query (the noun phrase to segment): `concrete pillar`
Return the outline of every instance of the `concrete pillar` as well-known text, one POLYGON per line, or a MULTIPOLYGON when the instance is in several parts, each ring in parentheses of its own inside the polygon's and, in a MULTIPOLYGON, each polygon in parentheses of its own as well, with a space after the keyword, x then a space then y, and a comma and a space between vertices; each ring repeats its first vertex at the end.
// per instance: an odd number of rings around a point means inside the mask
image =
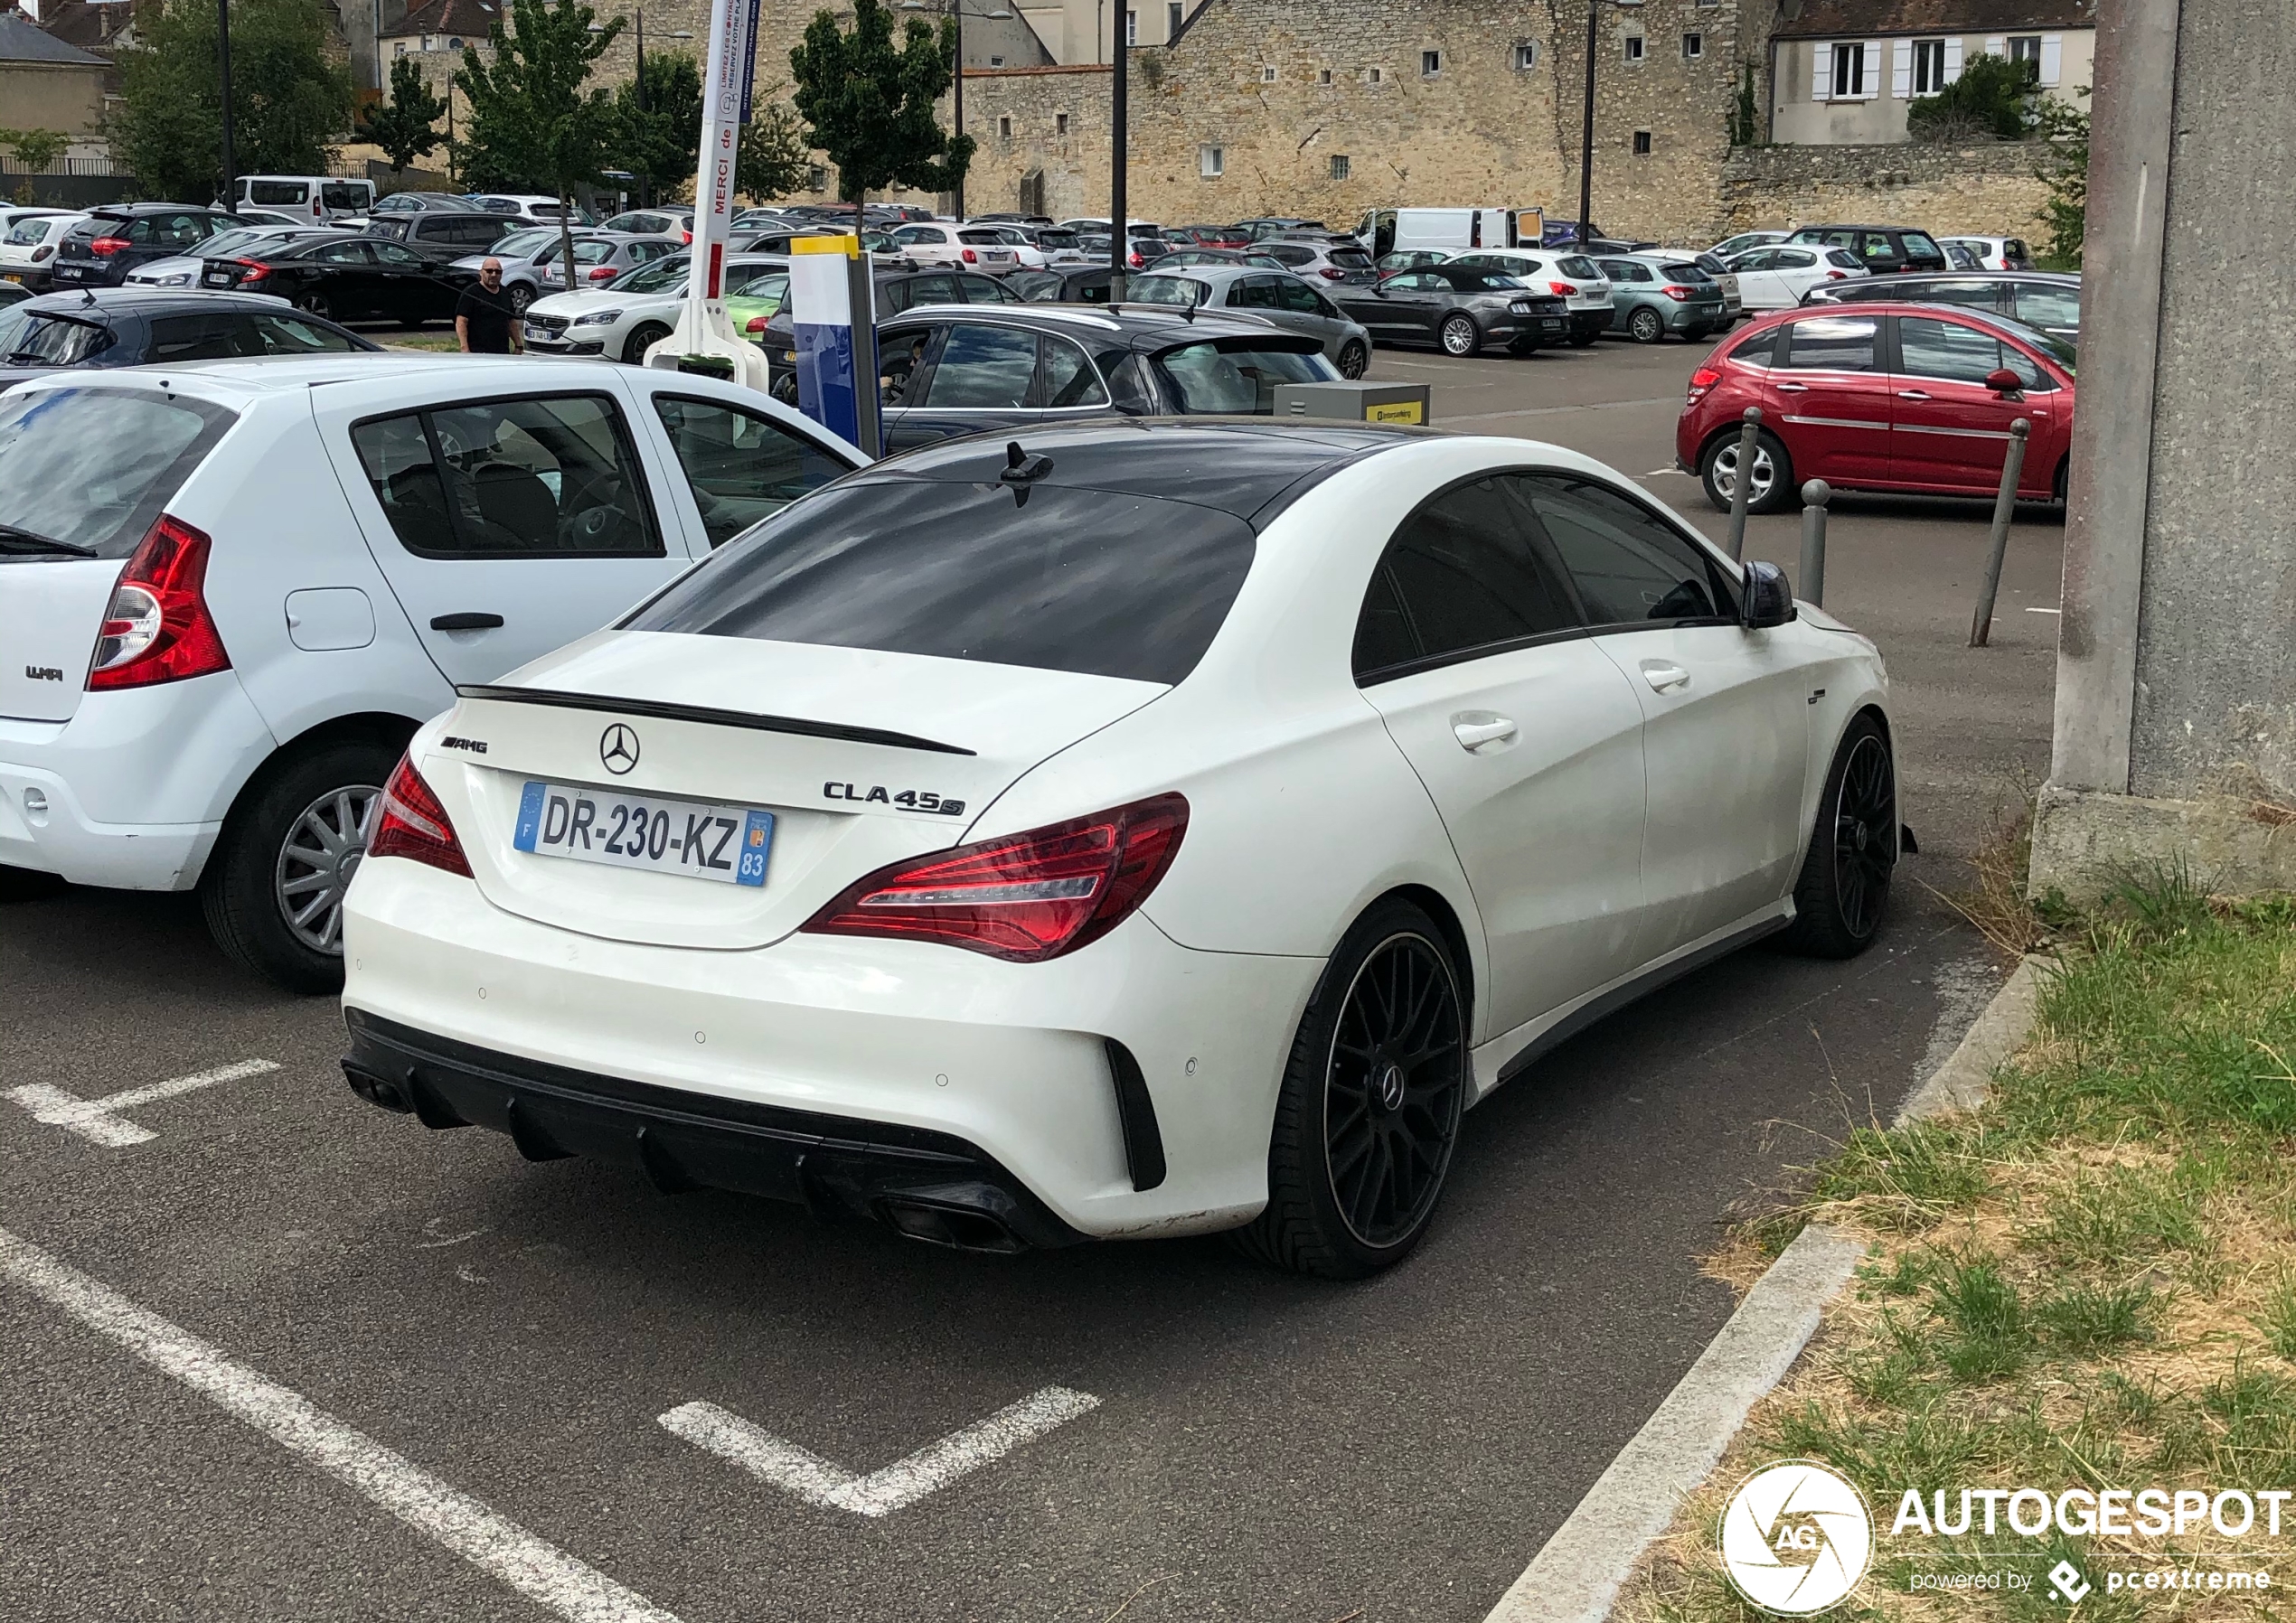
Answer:
POLYGON ((2031 885, 2082 900, 2126 872, 2177 864, 2219 890, 2296 887, 2296 331, 2272 313, 2296 230, 2296 187, 2269 154, 2296 150, 2296 48, 2282 18, 2244 0, 2100 0, 2077 421, 2071 475, 2052 771, 2036 814, 2031 885))

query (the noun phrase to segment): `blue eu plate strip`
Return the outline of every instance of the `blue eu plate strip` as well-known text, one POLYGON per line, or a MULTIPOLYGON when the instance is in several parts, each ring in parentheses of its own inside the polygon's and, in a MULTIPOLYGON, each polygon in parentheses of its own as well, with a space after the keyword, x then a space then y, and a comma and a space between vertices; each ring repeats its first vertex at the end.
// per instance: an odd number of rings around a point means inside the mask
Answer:
POLYGON ((737 883, 758 888, 764 885, 775 821, 771 812, 753 809, 748 812, 737 870, 737 883))
POLYGON ((529 781, 524 786, 515 829, 513 844, 516 850, 535 852, 546 791, 544 783, 529 781))

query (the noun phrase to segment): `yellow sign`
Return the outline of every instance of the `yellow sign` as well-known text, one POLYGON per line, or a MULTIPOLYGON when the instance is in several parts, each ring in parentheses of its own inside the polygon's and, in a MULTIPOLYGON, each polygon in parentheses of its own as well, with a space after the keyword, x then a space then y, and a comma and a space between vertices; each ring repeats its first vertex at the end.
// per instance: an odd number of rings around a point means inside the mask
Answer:
POLYGON ((814 254, 840 254, 849 258, 860 257, 860 240, 852 234, 794 239, 789 250, 793 255, 814 254))
POLYGON ((1419 401, 1397 401, 1386 403, 1366 405, 1364 412, 1364 420, 1372 422, 1421 425, 1425 423, 1424 408, 1419 401))

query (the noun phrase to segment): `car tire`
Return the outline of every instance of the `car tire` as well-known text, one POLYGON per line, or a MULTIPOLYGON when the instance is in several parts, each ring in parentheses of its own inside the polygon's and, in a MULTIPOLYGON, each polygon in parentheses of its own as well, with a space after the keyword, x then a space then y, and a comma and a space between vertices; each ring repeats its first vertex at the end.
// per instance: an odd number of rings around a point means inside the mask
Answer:
POLYGON ((2053 479, 2053 500, 2061 504, 2067 502, 2069 489, 2069 455, 2060 459, 2053 479))
POLYGON ((1794 890, 1797 915, 1780 941, 1786 949, 1816 957, 1844 959, 1860 954, 1875 939, 1886 910, 1891 878, 1900 849, 1893 756, 1886 733, 1871 714, 1861 714, 1851 722, 1837 749, 1824 783, 1803 865, 1794 890))
POLYGON ((1664 338, 1666 330, 1665 322, 1656 310, 1646 306, 1641 306, 1633 311, 1627 319, 1626 331, 1634 341, 1646 345, 1658 343, 1664 338))
POLYGON ((1268 1205, 1236 1238, 1246 1252, 1278 1268, 1335 1280, 1363 1278, 1400 1262, 1423 1238, 1440 1197, 1472 1075, 1466 1000, 1454 957, 1441 928, 1419 907, 1394 897, 1377 904, 1350 929, 1329 962, 1301 1018, 1279 1092, 1270 1143, 1268 1205))
POLYGON ((534 300, 535 295, 532 289, 522 284, 513 284, 509 290, 513 318, 522 320, 527 309, 534 300))
POLYGON ((295 307, 312 316, 324 320, 335 320, 333 304, 326 295, 315 289, 306 289, 297 294, 293 301, 295 307))
POLYGON ((1459 358, 1472 358, 1479 352, 1482 343, 1481 332, 1473 317, 1463 314, 1455 314, 1444 320, 1439 330, 1439 343, 1444 353, 1459 358))
MULTIPOLYGON (((1791 459, 1783 443, 1769 429, 1758 429, 1755 455, 1754 483, 1748 493, 1748 512, 1767 515, 1786 510, 1797 492, 1791 459), (1765 467, 1770 470, 1766 483, 1763 474, 1765 467)), ((1742 429, 1735 426, 1709 442, 1698 470, 1708 501, 1718 511, 1727 512, 1732 505, 1733 483, 1742 429)))
POLYGON ((1350 339, 1342 345, 1336 361, 1337 368, 1342 378, 1352 380, 1360 380, 1368 370, 1369 358, 1368 345, 1361 341, 1350 339))
POLYGON ((342 986, 341 902, 378 812, 381 791, 401 751, 376 741, 342 740, 305 750, 267 769, 235 808, 200 880, 201 899, 211 933, 228 957, 285 990, 308 993, 336 992, 342 986), (290 900, 318 907, 307 923, 297 925, 286 911, 290 900))
POLYGON ((769 392, 775 399, 792 407, 797 407, 800 402, 798 387, 795 374, 790 373, 773 382, 770 387, 769 392))
POLYGON ((626 364, 644 365, 646 351, 654 344, 670 336, 672 328, 659 322, 646 322, 640 324, 633 331, 626 342, 622 358, 626 364))

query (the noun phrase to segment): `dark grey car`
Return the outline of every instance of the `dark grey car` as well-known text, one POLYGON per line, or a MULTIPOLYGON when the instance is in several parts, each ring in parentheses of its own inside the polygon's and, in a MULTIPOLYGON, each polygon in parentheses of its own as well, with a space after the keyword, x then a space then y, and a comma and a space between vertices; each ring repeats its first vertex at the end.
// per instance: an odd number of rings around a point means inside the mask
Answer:
POLYGON ((1342 310, 1367 330, 1376 343, 1436 346, 1453 356, 1473 356, 1488 346, 1504 347, 1516 355, 1568 342, 1569 324, 1565 298, 1529 287, 1516 277, 1488 270, 1437 265, 1392 275, 1369 287, 1336 287, 1329 290, 1342 310))
POLYGON ((1803 305, 1899 300, 1953 305, 2010 317, 2027 325, 2077 343, 2080 333, 2081 276, 2065 273, 1977 271, 1954 274, 1907 274, 1820 284, 1803 295, 1803 305))

